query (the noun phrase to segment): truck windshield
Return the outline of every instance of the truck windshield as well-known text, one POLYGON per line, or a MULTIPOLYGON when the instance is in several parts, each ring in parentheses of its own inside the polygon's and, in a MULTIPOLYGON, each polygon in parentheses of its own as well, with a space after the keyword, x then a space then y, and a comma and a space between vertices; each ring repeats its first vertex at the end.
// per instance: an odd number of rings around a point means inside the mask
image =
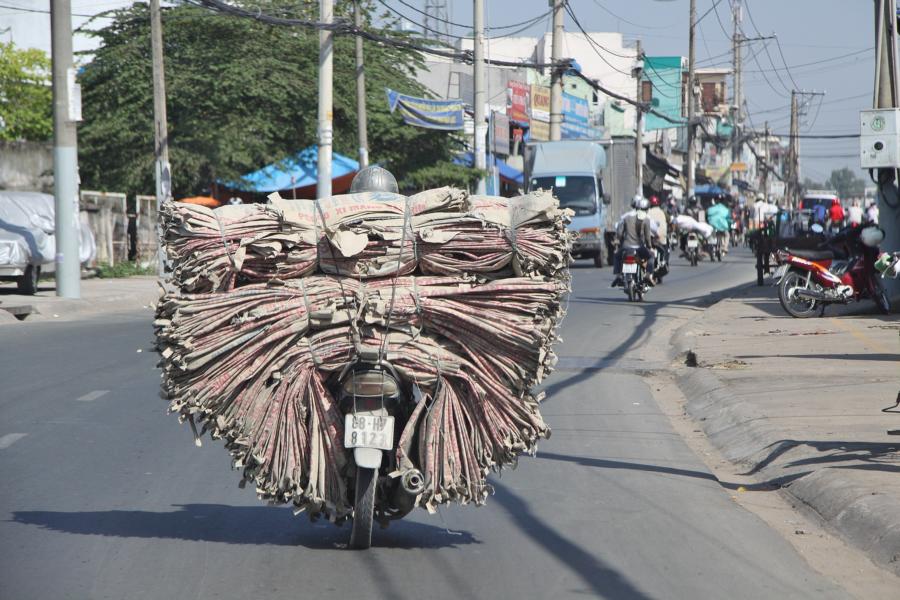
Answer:
POLYGON ((595 214, 597 210, 596 201, 596 189, 595 178, 588 176, 551 176, 531 178, 530 190, 542 189, 549 190, 558 198, 561 207, 571 209, 579 216, 595 214))

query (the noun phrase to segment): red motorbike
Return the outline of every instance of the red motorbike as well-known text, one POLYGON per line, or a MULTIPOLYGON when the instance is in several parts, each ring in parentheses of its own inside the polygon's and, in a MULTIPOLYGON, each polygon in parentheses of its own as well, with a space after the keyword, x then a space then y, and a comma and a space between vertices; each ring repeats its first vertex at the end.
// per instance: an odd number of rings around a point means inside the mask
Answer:
POLYGON ((785 249, 777 251, 777 258, 780 265, 775 274, 781 306, 793 317, 800 318, 823 315, 828 304, 844 304, 871 298, 885 314, 890 313, 891 307, 889 297, 881 283, 875 264, 880 254, 878 246, 884 238, 884 231, 875 225, 845 228, 814 250, 785 249))

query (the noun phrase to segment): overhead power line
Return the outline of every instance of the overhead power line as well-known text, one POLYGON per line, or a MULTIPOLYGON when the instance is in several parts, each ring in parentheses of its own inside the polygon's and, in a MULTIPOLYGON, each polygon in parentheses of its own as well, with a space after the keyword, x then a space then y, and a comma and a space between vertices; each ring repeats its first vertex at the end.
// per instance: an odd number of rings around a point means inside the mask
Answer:
MULTIPOLYGON (((448 58, 456 61, 470 64, 474 62, 474 52, 467 50, 442 49, 417 43, 414 38, 405 38, 388 36, 355 26, 352 22, 343 18, 339 18, 330 23, 326 23, 290 17, 279 17, 259 11, 252 11, 217 0, 185 0, 185 3, 230 16, 251 19, 270 25, 307 28, 332 31, 337 35, 349 35, 358 36, 373 42, 413 50, 427 54, 448 58)), ((517 67, 528 67, 537 69, 552 68, 569 68, 572 63, 571 59, 562 60, 557 63, 551 62, 540 63, 521 61, 509 61, 486 58, 485 63, 498 66, 517 67)))

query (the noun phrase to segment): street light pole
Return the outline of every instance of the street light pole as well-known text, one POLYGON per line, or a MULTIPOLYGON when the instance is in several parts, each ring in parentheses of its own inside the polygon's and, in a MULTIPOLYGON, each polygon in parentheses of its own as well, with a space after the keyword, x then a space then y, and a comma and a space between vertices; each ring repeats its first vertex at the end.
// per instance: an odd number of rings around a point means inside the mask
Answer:
POLYGON ((76 82, 76 70, 73 63, 71 16, 71 0, 55 0, 50 3, 51 17, 53 105, 54 135, 54 173, 56 268, 56 295, 68 298, 80 298, 79 224, 79 196, 76 122, 80 120, 80 91, 76 82))
MULTIPOLYGON (((332 175, 331 171, 332 159, 333 125, 333 31, 325 29, 319 31, 318 122, 317 186, 317 198, 323 198, 332 196, 332 175)), ((333 20, 333 0, 320 0, 320 22, 330 24, 333 20)))
MULTIPOLYGON (((635 159, 636 191, 637 195, 643 195, 643 163, 644 159, 643 138, 643 111, 639 105, 636 109, 635 144, 635 159)), ((640 40, 637 40, 636 51, 637 62, 633 74, 636 80, 637 84, 636 98, 639 104, 642 102, 642 77, 644 59, 640 40)))

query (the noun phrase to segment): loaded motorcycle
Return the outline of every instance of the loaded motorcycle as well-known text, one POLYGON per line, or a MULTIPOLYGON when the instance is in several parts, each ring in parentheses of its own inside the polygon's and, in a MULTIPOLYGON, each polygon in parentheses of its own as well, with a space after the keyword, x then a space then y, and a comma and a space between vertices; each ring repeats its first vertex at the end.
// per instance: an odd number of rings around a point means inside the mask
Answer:
POLYGON ((780 302, 783 308, 793 317, 800 318, 822 315, 828 304, 844 304, 865 299, 872 299, 886 315, 891 310, 890 301, 875 268, 880 252, 877 245, 884 239, 884 231, 874 225, 865 225, 860 227, 848 227, 813 250, 780 250, 775 254, 780 265, 775 274, 780 302))
POLYGON ((417 469, 408 469, 397 477, 390 476, 399 470, 393 450, 403 443, 399 438, 418 400, 415 388, 410 395, 402 386, 400 377, 392 365, 380 357, 377 348, 360 350, 359 362, 347 366, 337 379, 339 406, 345 416, 344 447, 353 451, 355 465, 353 515, 350 542, 350 548, 367 550, 371 545, 373 521, 377 515, 380 522, 402 518, 414 508, 416 496, 422 492, 425 486, 424 475, 417 469))
POLYGON ((686 247, 686 254, 691 266, 697 266, 700 258, 700 236, 695 232, 692 231, 687 234, 686 247))

